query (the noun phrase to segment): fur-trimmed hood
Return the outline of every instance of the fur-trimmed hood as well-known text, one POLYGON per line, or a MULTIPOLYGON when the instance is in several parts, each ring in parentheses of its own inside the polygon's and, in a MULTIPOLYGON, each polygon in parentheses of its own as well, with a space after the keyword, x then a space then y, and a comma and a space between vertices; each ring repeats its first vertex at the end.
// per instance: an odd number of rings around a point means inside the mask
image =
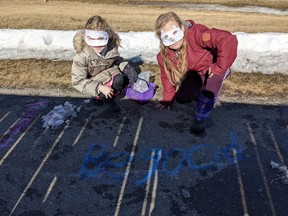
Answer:
POLYGON ((79 31, 75 34, 75 35, 73 39, 73 43, 74 49, 78 52, 82 51, 86 45, 85 40, 84 42, 84 38, 85 30, 81 30, 79 31))

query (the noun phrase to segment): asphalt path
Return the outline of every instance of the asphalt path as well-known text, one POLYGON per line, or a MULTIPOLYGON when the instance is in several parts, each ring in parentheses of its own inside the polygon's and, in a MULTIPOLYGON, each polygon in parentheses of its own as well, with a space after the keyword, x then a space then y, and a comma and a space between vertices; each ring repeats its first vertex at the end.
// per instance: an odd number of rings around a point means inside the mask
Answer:
POLYGON ((271 167, 271 160, 283 166, 288 165, 288 104, 245 103, 240 101, 219 100, 208 121, 209 125, 205 133, 194 135, 190 130, 196 104, 195 102, 185 105, 175 104, 172 110, 154 111, 151 103, 139 104, 126 99, 116 100, 122 111, 114 112, 108 106, 94 107, 83 105, 84 98, 0 94, 0 215, 82 215, 193 215, 209 216, 222 215, 237 216, 241 215, 260 216, 267 215, 288 216, 288 186, 285 182, 285 173, 271 167), (56 106, 63 105, 66 101, 82 107, 76 116, 68 118, 63 126, 56 130, 42 128, 42 117, 56 106))

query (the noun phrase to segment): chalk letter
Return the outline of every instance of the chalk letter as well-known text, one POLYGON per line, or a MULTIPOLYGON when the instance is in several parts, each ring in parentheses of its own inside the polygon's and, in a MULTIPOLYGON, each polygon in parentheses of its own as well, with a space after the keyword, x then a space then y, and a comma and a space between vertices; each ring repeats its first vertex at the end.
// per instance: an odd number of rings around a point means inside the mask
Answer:
POLYGON ((137 180, 136 186, 137 184, 138 186, 144 183, 153 176, 154 176, 155 172, 157 169, 159 162, 161 158, 162 153, 162 149, 154 149, 152 148, 142 153, 141 156, 144 161, 149 161, 150 158, 151 160, 151 154, 145 155, 146 153, 155 151, 155 154, 153 160, 153 165, 151 170, 149 170, 147 176, 142 179, 141 178, 138 182, 137 180))
POLYGON ((236 152, 237 156, 237 160, 240 161, 243 159, 242 152, 241 154, 241 149, 238 141, 237 138, 236 134, 234 132, 230 132, 230 136, 231 144, 229 145, 222 151, 224 155, 224 159, 229 162, 234 162, 234 157, 232 149, 234 149, 236 152))
POLYGON ((184 160, 185 162, 185 158, 186 152, 185 154, 185 149, 178 148, 174 148, 167 152, 167 154, 165 156, 162 166, 163 167, 163 171, 167 173, 167 174, 171 176, 177 174, 183 165, 184 160), (178 163, 178 164, 175 168, 170 170, 167 168, 167 164, 171 155, 175 154, 176 152, 178 156, 178 153, 182 154, 181 159, 178 163))
POLYGON ((93 144, 89 149, 84 159, 82 167, 80 168, 80 172, 79 174, 80 178, 91 178, 98 174, 103 163, 105 163, 108 154, 107 147, 104 146, 100 144, 93 144), (98 152, 101 148, 102 151, 98 152))
POLYGON ((117 174, 111 173, 112 169, 119 169, 127 166, 129 159, 130 156, 129 153, 124 151, 125 152, 114 153, 106 159, 105 163, 103 163, 103 167, 105 168, 105 171, 110 177, 118 179, 122 178, 125 174, 125 172, 118 172, 117 174), (122 158, 123 161, 121 162, 112 162, 114 161, 118 161, 122 158))

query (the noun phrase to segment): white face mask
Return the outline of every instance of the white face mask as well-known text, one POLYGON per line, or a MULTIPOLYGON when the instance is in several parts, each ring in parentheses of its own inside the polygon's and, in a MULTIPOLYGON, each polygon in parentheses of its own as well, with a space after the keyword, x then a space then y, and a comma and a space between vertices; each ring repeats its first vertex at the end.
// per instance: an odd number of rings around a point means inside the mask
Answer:
POLYGON ((165 31, 161 30, 161 39, 165 47, 166 46, 170 46, 176 43, 181 40, 184 36, 184 34, 182 30, 181 31, 180 27, 175 27, 177 26, 173 25, 173 29, 167 32, 163 32, 165 31))
POLYGON ((103 46, 107 45, 109 39, 109 35, 108 33, 104 31, 86 30, 85 29, 85 34, 84 39, 86 43, 90 46, 103 46))

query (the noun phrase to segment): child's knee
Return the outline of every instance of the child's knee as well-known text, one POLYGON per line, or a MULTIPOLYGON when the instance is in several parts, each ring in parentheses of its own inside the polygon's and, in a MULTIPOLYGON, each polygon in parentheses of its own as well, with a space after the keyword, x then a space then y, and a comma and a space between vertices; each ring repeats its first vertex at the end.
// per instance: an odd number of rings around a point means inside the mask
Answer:
POLYGON ((122 88, 124 81, 123 76, 119 74, 118 74, 114 76, 113 79, 113 83, 112 85, 113 89, 118 90, 120 90, 122 88))

